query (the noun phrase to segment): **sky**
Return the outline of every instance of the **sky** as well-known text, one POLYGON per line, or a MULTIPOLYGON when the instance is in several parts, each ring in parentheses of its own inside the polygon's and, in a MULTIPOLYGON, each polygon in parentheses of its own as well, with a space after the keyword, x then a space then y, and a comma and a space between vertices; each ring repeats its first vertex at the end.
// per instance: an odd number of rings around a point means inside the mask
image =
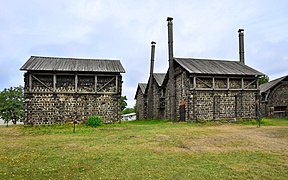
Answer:
POLYGON ((24 84, 23 76, 24 72, 18 69, 32 56, 45 56, 104 59, 119 59, 127 72, 123 74, 123 89, 122 94, 128 97, 128 107, 132 107, 136 104, 134 98, 138 82, 144 83, 148 80, 151 55, 151 41, 156 41, 156 47, 154 73, 166 73, 168 66, 168 52, 167 17, 173 17, 174 57, 187 57, 232 60, 238 60, 238 28, 244 29, 245 49, 245 64, 269 76, 271 80, 288 74, 288 1, 284 0, 163 0, 40 0, 0 0, 0 92, 5 88, 19 86, 24 84))

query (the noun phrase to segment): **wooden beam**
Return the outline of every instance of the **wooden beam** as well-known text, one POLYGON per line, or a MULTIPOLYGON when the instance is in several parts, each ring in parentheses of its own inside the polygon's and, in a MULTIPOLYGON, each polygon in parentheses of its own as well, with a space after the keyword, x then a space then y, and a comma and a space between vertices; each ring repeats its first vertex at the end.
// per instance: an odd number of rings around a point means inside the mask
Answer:
POLYGON ((28 77, 29 91, 30 94, 32 91, 32 76, 29 72, 28 77))
POLYGON ((230 87, 230 78, 228 76, 227 81, 227 88, 229 91, 230 87))
POLYGON ((79 75, 75 74, 75 92, 77 92, 78 84, 78 76, 79 75))
POLYGON ((94 84, 95 88, 94 86, 95 89, 95 92, 97 92, 97 75, 95 75, 95 80, 94 84))
POLYGON ((193 80, 193 87, 195 90, 196 86, 196 77, 194 75, 193 80))
MULTIPOLYGON (((33 78, 35 79, 44 86, 49 89, 52 90, 52 89, 39 79, 35 76, 32 75, 33 78)), ((31 80, 31 82, 32 82, 32 81, 31 80)))
POLYGON ((56 92, 56 86, 57 80, 55 72, 53 75, 53 92, 56 92))
POLYGON ((112 78, 110 79, 112 80, 110 80, 99 89, 100 92, 103 88, 104 88, 111 82, 116 78, 114 77, 112 78))
POLYGON ((118 93, 118 83, 119 85, 118 80, 118 76, 116 76, 116 88, 115 93, 118 93))

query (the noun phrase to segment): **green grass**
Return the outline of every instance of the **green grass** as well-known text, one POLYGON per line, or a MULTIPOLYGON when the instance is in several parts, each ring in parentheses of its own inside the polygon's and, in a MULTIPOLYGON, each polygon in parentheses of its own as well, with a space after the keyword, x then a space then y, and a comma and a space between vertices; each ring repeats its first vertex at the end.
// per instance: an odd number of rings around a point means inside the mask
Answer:
POLYGON ((96 128, 90 128, 83 125, 76 125, 76 132, 73 133, 73 125, 57 126, 40 126, 28 127, 20 126, 0 127, 0 179, 194 179, 288 179, 288 124, 287 119, 266 119, 273 124, 269 126, 263 126, 259 128, 255 125, 209 123, 205 124, 185 123, 174 123, 158 120, 123 122, 119 124, 106 125, 96 128))

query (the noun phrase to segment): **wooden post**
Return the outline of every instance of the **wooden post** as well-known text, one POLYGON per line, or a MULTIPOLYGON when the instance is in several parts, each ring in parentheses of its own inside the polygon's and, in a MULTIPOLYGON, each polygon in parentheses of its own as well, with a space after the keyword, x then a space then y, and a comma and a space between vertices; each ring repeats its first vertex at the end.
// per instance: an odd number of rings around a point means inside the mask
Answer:
POLYGON ((75 92, 77 92, 78 84, 78 76, 79 75, 75 74, 75 92))
POLYGON ((227 81, 227 88, 229 91, 230 87, 230 78, 228 76, 227 81))
POLYGON ((118 83, 119 85, 118 80, 118 74, 116 77, 116 91, 115 89, 116 92, 114 93, 118 93, 118 83))
POLYGON ((56 78, 56 74, 53 74, 53 92, 56 92, 56 83, 57 79, 56 78))
POLYGON ((95 75, 95 94, 97 91, 97 75, 95 75))
POLYGON ((29 84, 29 93, 32 93, 32 76, 29 72, 29 80, 28 78, 29 84))

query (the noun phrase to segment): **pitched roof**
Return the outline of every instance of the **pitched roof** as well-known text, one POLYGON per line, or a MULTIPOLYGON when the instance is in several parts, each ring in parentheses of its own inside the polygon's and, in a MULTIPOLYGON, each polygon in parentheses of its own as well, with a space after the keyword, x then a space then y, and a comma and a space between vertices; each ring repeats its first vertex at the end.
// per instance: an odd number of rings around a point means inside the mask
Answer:
POLYGON ((144 94, 147 84, 148 83, 139 83, 138 85, 142 93, 144 94))
POLYGON ((260 90, 260 93, 265 92, 272 88, 282 81, 286 78, 288 78, 288 75, 284 76, 279 78, 266 83, 259 86, 260 90))
POLYGON ((137 95, 139 90, 143 93, 141 94, 145 94, 145 90, 147 86, 147 83, 138 83, 137 89, 136 92, 134 99, 137 99, 137 95))
POLYGON ((158 85, 158 86, 162 86, 162 84, 164 80, 166 73, 153 73, 154 78, 156 81, 158 85))
POLYGON ((174 58, 176 62, 184 68, 190 73, 197 74, 208 74, 229 75, 255 75, 259 76, 264 74, 248 66, 243 64, 238 61, 218 60, 201 59, 191 58, 174 58))
POLYGON ((73 71, 100 72, 110 72, 125 73, 125 71, 120 61, 121 60, 115 60, 93 59, 89 59, 71 58, 49 57, 31 56, 27 62, 19 69, 22 70, 37 70, 42 71, 40 70, 49 71, 73 71))

